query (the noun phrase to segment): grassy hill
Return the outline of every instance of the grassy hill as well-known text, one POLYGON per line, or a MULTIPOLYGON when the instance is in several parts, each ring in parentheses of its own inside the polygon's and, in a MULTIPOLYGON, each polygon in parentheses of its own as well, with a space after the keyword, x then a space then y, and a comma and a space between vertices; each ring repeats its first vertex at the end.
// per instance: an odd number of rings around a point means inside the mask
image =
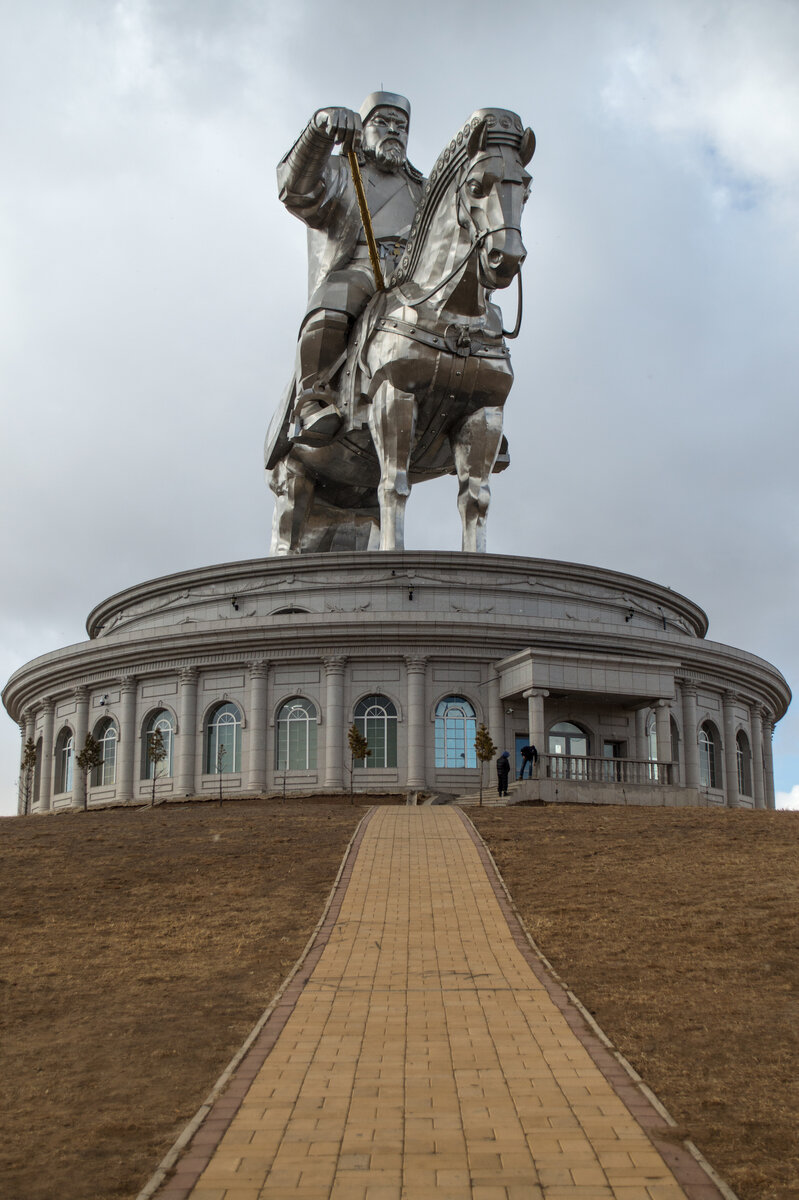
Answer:
MULTIPOLYGON (((115 1200, 134 1196, 249 1031, 301 951, 319 915, 362 808, 304 800, 300 803, 242 802, 6 819, 0 822, 0 905, 3 947, 0 1035, 5 1102, 0 1113, 0 1195, 18 1200, 115 1200)), ((799 814, 571 808, 472 811, 533 934, 562 975, 744 1200, 799 1199, 797 1062, 799 958, 797 941, 799 814)))

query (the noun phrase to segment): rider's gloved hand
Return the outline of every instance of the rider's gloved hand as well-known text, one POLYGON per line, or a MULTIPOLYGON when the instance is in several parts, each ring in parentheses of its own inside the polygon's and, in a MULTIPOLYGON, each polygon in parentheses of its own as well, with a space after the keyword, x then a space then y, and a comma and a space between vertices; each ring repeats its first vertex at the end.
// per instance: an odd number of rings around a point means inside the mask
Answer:
POLYGON ((315 127, 334 142, 342 145, 342 152, 346 154, 351 149, 356 149, 360 146, 362 135, 362 123, 359 114, 347 108, 330 107, 318 110, 315 114, 313 119, 315 127))

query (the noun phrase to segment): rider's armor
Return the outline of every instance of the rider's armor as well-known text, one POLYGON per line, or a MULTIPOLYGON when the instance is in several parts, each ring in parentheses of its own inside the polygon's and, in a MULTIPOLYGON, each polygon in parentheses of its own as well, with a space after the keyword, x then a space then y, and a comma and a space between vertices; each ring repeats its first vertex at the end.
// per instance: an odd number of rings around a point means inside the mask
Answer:
MULTIPOLYGON (((334 138, 317 128, 314 117, 278 167, 279 196, 288 209, 308 225, 309 303, 299 334, 297 375, 293 411, 297 439, 319 445, 330 439, 342 423, 330 381, 345 356, 350 329, 376 288, 349 164, 343 155, 333 155, 334 138)), ((396 172, 384 170, 358 152, 364 187, 385 278, 391 275, 402 255, 425 181, 422 175, 405 160, 396 172)), ((360 112, 365 122, 377 107, 392 105, 410 113, 408 101, 387 92, 370 95, 360 112)))

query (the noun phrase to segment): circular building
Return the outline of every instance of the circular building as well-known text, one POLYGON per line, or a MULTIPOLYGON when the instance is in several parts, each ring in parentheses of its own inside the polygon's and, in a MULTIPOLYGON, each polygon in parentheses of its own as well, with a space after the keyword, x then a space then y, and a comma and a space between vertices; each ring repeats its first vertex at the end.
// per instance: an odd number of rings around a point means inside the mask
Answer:
POLYGON ((27 786, 20 787, 20 812, 143 803, 155 788, 161 800, 218 794, 221 773, 228 798, 280 790, 334 793, 348 787, 351 768, 356 790, 459 793, 479 786, 474 740, 477 725, 485 722, 499 751, 507 748, 518 765, 521 746, 533 743, 540 753, 536 776, 517 795, 557 801, 773 807, 772 732, 791 700, 786 680, 773 666, 750 653, 706 640, 707 617, 695 603, 657 584, 605 569, 519 557, 439 552, 352 552, 253 560, 186 571, 132 587, 98 604, 87 620, 89 640, 33 659, 12 676, 3 693, 5 707, 38 752, 27 786), (85 777, 74 761, 90 732, 101 745, 102 762, 85 777), (347 733, 354 723, 365 735, 372 753, 351 765, 347 733))

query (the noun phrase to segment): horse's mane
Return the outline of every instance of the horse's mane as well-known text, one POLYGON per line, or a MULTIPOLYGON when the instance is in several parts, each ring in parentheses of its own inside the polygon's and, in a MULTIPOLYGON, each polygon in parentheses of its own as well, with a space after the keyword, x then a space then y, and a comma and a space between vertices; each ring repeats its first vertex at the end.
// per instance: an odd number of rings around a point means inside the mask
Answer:
POLYGON ((399 265, 388 281, 388 287, 398 286, 412 277, 424 249, 431 224, 438 208, 464 164, 469 159, 468 144, 471 136, 481 123, 485 123, 487 145, 508 145, 518 150, 521 146, 524 128, 519 116, 510 110, 489 108, 476 111, 441 152, 429 176, 413 221, 410 237, 399 265))

